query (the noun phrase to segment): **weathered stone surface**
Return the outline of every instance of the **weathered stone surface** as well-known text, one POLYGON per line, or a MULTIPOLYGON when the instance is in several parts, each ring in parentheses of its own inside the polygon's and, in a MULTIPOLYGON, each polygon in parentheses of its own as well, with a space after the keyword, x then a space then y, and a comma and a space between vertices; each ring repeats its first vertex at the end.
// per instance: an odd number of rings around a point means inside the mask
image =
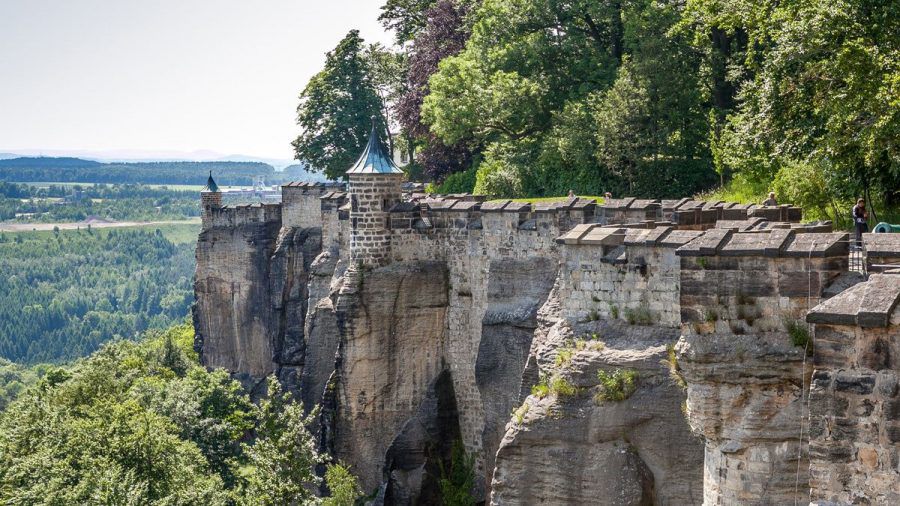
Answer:
MULTIPOLYGON (((195 296, 194 321, 202 362, 209 367, 221 367, 236 373, 243 373, 252 378, 261 378, 275 371, 274 348, 281 327, 269 288, 273 273, 270 259, 276 248, 280 226, 279 220, 257 223, 250 223, 231 228, 220 227, 203 230, 198 240, 197 253, 197 269, 195 275, 195 296)), ((280 292, 275 298, 282 305, 280 292)))
POLYGON ((344 279, 337 308, 341 331, 341 347, 337 379, 337 410, 333 446, 336 456, 351 466, 358 475, 364 490, 373 490, 380 485, 386 451, 406 422, 416 414, 432 383, 443 370, 442 353, 445 338, 448 287, 446 266, 441 262, 409 262, 392 264, 382 268, 357 270, 351 266, 344 279))
MULTIPOLYGON (((399 203, 396 182, 365 176, 350 195, 314 186, 290 186, 281 205, 223 208, 207 197, 198 249, 195 321, 203 363, 228 368, 251 389, 272 371, 300 394, 307 407, 321 405, 321 448, 349 464, 378 504, 437 504, 437 469, 457 439, 476 460, 475 498, 499 504, 767 504, 803 502, 811 488, 814 501, 896 504, 900 450, 900 404, 897 400, 900 314, 892 278, 874 276, 865 284, 847 274, 846 234, 818 233, 819 228, 747 219, 754 207, 718 202, 621 200, 601 206, 575 199, 562 203, 483 202, 458 195, 399 203), (631 368, 640 374, 635 392, 624 401, 596 401, 600 370, 611 372, 631 368), (564 378, 576 391, 531 397, 530 388, 544 377, 564 378), (677 368, 688 382, 687 395, 670 379, 667 349, 681 335, 677 368), (804 347, 805 313, 815 304, 815 341, 804 347), (681 410, 686 395, 690 426, 702 439, 691 436, 681 410)), ((760 211, 787 221, 798 219, 796 207, 760 211)), ((888 258, 893 253, 875 238, 869 259, 888 258)))
POLYGON ((631 326, 617 322, 593 322, 573 326, 559 319, 542 339, 534 341, 532 357, 542 375, 561 375, 579 390, 572 396, 551 394, 543 398, 529 395, 510 421, 499 450, 492 486, 491 504, 699 504, 702 497, 702 443, 691 435, 681 410, 684 393, 670 380, 665 362, 667 343, 673 342, 676 334, 669 328, 631 326), (597 374, 600 369, 610 372, 620 369, 638 371, 637 390, 627 399, 620 402, 594 400, 598 383, 597 374), (561 349, 571 349, 574 353, 568 362, 555 359, 561 349), (580 350, 572 348, 578 338, 588 339, 580 350))

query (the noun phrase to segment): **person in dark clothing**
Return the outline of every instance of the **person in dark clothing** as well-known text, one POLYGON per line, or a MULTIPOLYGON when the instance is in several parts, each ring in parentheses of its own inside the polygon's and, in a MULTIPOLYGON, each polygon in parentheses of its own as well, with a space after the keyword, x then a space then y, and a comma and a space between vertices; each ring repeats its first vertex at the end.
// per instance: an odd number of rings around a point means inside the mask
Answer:
POLYGON ((865 199, 860 198, 852 209, 852 215, 855 227, 856 237, 856 243, 858 247, 862 247, 862 234, 868 232, 868 223, 867 225, 868 213, 865 207, 865 199))

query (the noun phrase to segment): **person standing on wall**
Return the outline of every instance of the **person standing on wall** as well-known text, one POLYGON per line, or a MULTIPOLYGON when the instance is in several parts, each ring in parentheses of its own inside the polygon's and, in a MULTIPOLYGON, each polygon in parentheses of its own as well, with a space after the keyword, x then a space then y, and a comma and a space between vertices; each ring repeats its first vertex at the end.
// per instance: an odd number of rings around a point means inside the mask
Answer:
POLYGON ((852 215, 854 223, 856 236, 856 245, 861 248, 862 244, 862 234, 868 232, 868 226, 867 221, 868 217, 868 213, 865 206, 865 201, 863 198, 859 198, 856 205, 852 209, 852 215))

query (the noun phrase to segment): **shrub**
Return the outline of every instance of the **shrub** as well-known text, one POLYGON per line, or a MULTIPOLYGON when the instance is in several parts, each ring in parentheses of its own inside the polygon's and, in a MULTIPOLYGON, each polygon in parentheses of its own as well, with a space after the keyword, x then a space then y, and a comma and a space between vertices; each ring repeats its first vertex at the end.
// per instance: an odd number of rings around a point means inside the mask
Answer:
POLYGON ((434 193, 448 194, 457 193, 472 193, 475 186, 476 178, 476 168, 474 166, 465 171, 451 174, 439 185, 432 187, 434 193))
POLYGON ((802 347, 808 349, 808 345, 810 341, 810 335, 807 326, 801 322, 792 320, 785 321, 785 326, 792 342, 794 346, 802 347))
POLYGON ((710 309, 706 309, 704 314, 704 318, 707 323, 713 323, 717 321, 718 319, 718 315, 715 311, 710 309))
POLYGON ((561 375, 554 375, 550 380, 549 388, 551 392, 560 397, 567 397, 575 395, 577 392, 578 388, 561 375))
POLYGON ((594 398, 597 403, 601 403, 609 401, 616 402, 622 401, 627 399, 633 394, 636 389, 636 384, 638 377, 637 371, 630 369, 617 369, 611 373, 603 370, 599 370, 597 375, 600 382, 599 389, 594 398))
POLYGON ((538 384, 532 386, 531 390, 531 394, 539 399, 542 399, 548 395, 549 395, 550 391, 547 378, 546 376, 542 376, 538 384))
POLYGON ((614 319, 618 319, 619 317, 619 310, 618 306, 612 305, 610 305, 610 313, 612 318, 614 319))
POLYGON ((554 361, 554 365, 557 367, 564 367, 568 365, 571 361, 575 351, 571 348, 567 347, 562 347, 557 350, 557 354, 554 361))
POLYGON ((653 325, 653 317, 650 309, 643 305, 635 309, 630 308, 625 310, 625 317, 629 324, 634 325, 653 325))
POLYGON ((674 345, 669 344, 666 348, 667 354, 667 358, 661 362, 668 367, 670 379, 679 387, 682 389, 687 389, 687 383, 682 374, 681 371, 674 345))
POLYGON ((330 491, 330 496, 323 499, 322 506, 353 506, 358 498, 363 495, 360 486, 356 477, 349 472, 349 467, 338 463, 328 465, 325 475, 325 479, 327 486, 330 491))
POLYGON ((442 462, 440 466, 441 475, 440 486, 442 503, 446 506, 474 506, 476 503, 472 493, 474 489, 475 475, 475 457, 466 453, 461 442, 457 440, 452 449, 450 466, 449 471, 445 469, 442 462))
POLYGON ((524 421, 524 417, 530 409, 530 404, 525 402, 513 412, 512 416, 518 425, 522 425, 524 421))

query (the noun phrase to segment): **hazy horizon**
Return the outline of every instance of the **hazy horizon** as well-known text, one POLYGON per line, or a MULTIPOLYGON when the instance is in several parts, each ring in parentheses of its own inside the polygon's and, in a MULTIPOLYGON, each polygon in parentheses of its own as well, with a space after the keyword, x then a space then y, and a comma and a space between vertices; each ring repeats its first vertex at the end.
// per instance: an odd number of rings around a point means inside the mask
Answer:
POLYGON ((321 69, 326 53, 351 29, 359 29, 366 42, 390 43, 391 37, 377 22, 381 1, 337 0, 328 3, 275 0, 253 3, 231 0, 158 1, 151 4, 94 0, 67 3, 44 0, 10 0, 0 3, 0 112, 0 152, 53 156, 79 156, 128 159, 151 158, 215 159, 236 156, 289 161, 292 157, 290 142, 299 132, 294 120, 299 93, 310 77, 321 69))

